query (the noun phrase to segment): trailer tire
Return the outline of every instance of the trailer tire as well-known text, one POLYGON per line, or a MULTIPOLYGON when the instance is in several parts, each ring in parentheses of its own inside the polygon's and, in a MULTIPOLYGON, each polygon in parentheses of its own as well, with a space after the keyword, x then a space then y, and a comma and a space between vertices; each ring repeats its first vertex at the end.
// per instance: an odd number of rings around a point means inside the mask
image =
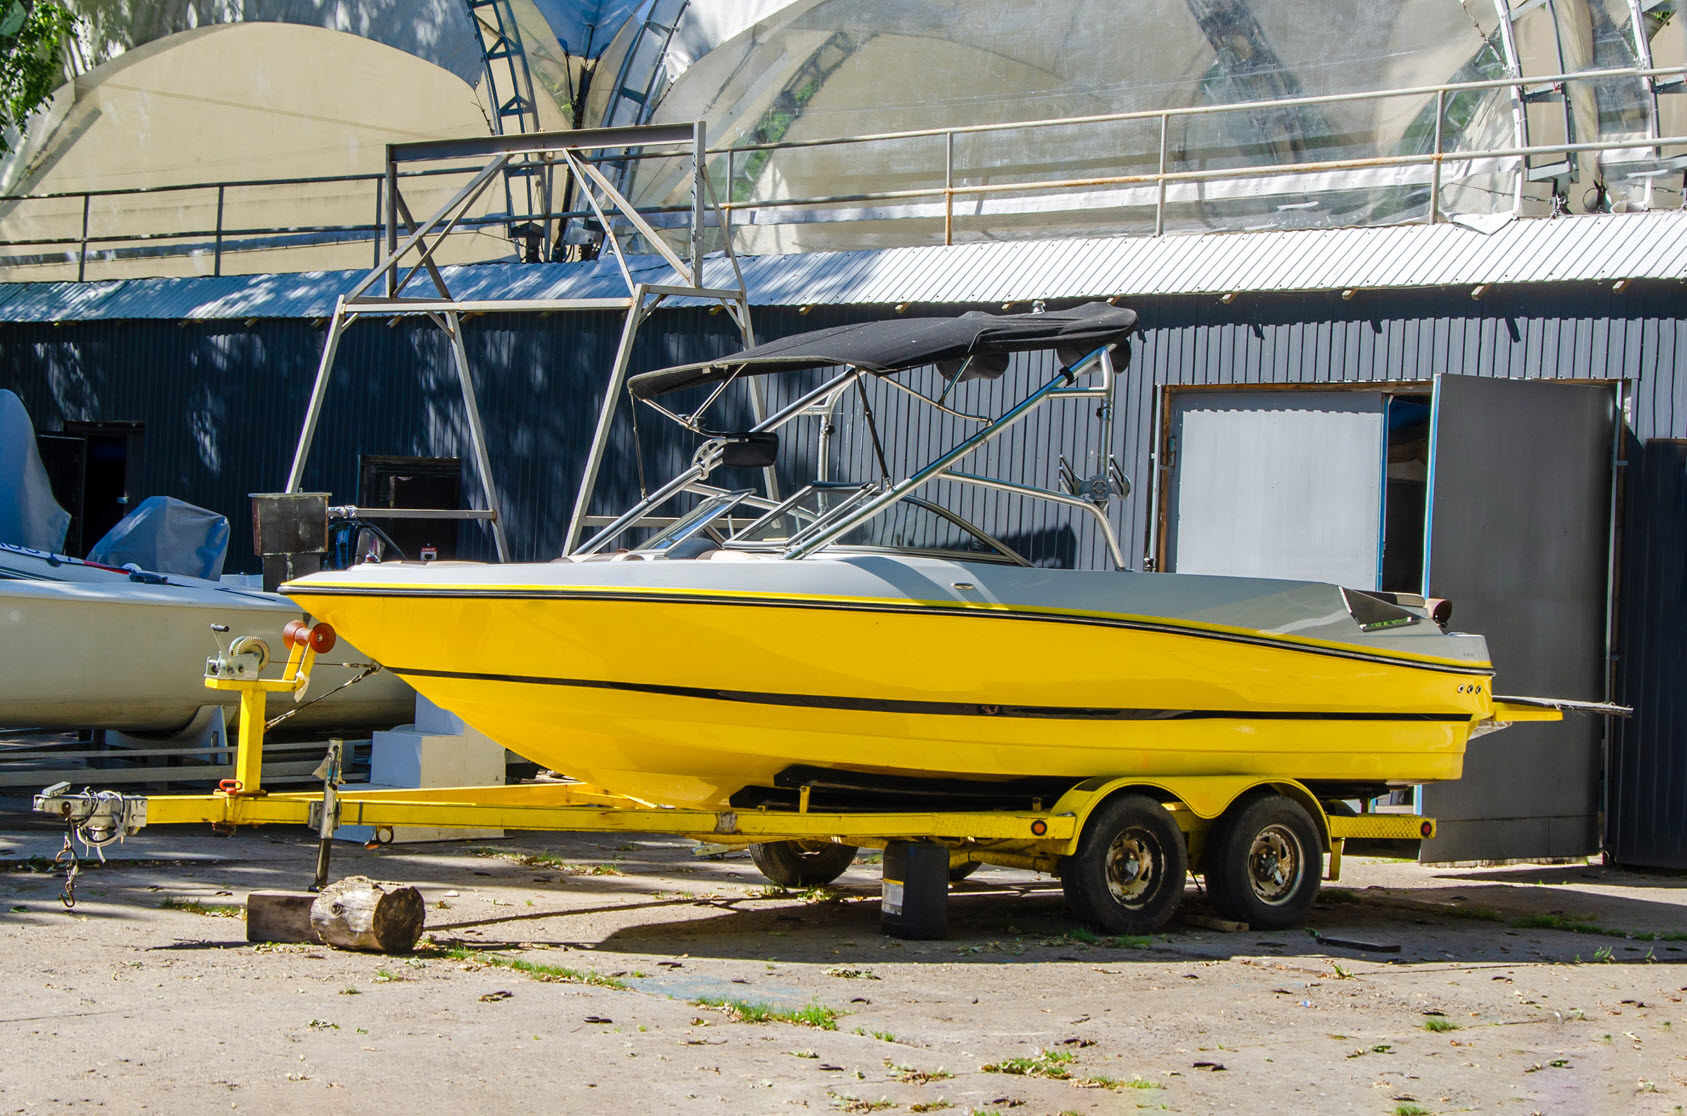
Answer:
POLYGON ((781 886, 802 888, 823 886, 832 882, 851 866, 858 851, 857 847, 827 842, 779 841, 750 844, 751 856, 758 870, 771 881, 781 886))
POLYGON ((1317 827, 1306 808, 1286 795, 1267 793, 1243 800, 1222 818, 1210 833, 1203 865, 1209 899, 1221 915, 1260 930, 1278 930, 1301 926, 1316 899, 1323 871, 1323 850, 1317 827))
POLYGON ((1169 812, 1160 803, 1144 795, 1129 792, 1110 799, 1097 808, 1085 824, 1076 853, 1062 859, 1061 876, 1067 904, 1075 918, 1099 931, 1115 934, 1147 934, 1161 929, 1171 918, 1183 896, 1188 854, 1184 836, 1169 812))

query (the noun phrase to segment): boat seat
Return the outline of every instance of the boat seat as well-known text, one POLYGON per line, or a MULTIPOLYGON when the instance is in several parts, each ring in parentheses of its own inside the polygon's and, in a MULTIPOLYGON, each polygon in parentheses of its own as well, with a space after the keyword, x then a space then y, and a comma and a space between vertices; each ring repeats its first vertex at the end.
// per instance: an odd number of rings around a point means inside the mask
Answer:
POLYGON ((682 541, 663 552, 663 557, 676 560, 696 559, 712 552, 722 550, 720 544, 706 535, 696 535, 682 541))

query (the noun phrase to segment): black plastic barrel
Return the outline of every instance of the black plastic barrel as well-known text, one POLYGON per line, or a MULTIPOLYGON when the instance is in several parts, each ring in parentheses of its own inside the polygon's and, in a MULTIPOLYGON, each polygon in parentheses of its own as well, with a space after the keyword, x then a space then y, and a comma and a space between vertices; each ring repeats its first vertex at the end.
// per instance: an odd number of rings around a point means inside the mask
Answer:
POLYGON ((939 940, 947 937, 947 909, 949 849, 936 843, 890 842, 884 852, 881 910, 881 928, 884 934, 904 939, 939 940))

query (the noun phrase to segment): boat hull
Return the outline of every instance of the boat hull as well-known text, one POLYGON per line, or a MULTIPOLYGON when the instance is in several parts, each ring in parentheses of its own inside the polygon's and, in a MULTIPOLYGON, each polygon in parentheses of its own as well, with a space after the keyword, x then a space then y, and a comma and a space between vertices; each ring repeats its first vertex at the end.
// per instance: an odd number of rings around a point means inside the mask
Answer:
MULTIPOLYGON (((205 688, 204 662, 216 652, 211 625, 225 625, 230 636, 253 635, 265 640, 275 655, 284 656, 280 630, 303 613, 281 595, 207 585, 141 584, 120 576, 102 581, 0 580, 0 726, 61 731, 92 729, 169 733, 189 725, 203 706, 224 705, 231 715, 240 698, 238 692, 205 688)), ((296 705, 289 694, 268 695, 268 716, 299 710, 284 724, 287 731, 389 727, 412 719, 414 692, 395 676, 380 672, 317 703, 296 705)), ((361 668, 338 665, 364 661, 363 652, 344 642, 315 669, 306 703, 360 674, 361 668)))
POLYGON ((771 786, 779 772, 796 764, 889 775, 973 777, 1241 774, 1350 782, 1420 782, 1458 778, 1469 730, 1491 709, 1485 651, 1458 661, 1396 649, 1381 657, 1365 647, 1204 621, 975 599, 1006 574, 939 561, 915 583, 881 569, 878 578, 903 588, 874 594, 771 591, 765 582, 784 570, 693 571, 686 586, 655 571, 626 570, 609 584, 586 564, 529 568, 547 584, 449 584, 446 570, 430 584, 408 580, 305 579, 286 588, 295 601, 353 637, 426 696, 536 763, 627 795, 658 803, 718 807, 746 786, 771 786), (974 591, 941 597, 944 579, 974 591))

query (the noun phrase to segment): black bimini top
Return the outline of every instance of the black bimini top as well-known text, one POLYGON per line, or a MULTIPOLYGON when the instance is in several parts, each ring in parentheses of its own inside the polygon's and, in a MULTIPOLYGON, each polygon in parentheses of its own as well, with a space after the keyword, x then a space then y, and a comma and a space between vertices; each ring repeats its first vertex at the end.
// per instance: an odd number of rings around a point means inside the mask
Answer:
POLYGON ((1065 364, 1105 345, 1124 342, 1138 323, 1135 311, 1098 302, 1056 312, 1004 315, 970 312, 959 317, 899 318, 830 328, 786 337, 716 359, 638 374, 628 381, 629 390, 636 398, 649 398, 695 386, 718 383, 742 372, 757 375, 835 365, 853 366, 882 376, 935 363, 952 375, 965 364, 963 378, 1000 375, 1012 353, 1056 348, 1065 364))

